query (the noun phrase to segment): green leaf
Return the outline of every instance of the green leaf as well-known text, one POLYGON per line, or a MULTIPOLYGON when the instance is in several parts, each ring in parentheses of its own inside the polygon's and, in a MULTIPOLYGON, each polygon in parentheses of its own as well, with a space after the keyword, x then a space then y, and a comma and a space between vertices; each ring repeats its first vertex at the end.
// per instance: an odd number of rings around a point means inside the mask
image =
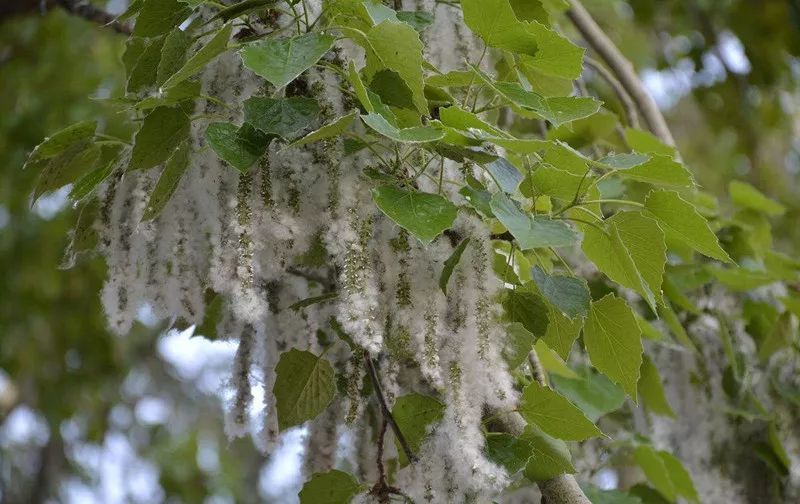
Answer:
POLYGON ((409 24, 386 20, 371 28, 367 33, 367 37, 369 44, 366 48, 367 58, 366 74, 369 80, 379 71, 385 69, 391 70, 398 74, 411 91, 413 101, 418 113, 428 115, 428 105, 424 94, 423 65, 423 45, 417 32, 409 24))
POLYGON ((353 87, 356 96, 366 112, 371 113, 375 112, 375 109, 369 97, 368 92, 353 61, 351 60, 348 66, 348 72, 347 77, 353 87))
POLYGON ((486 449, 488 458, 501 465, 508 471, 509 475, 513 475, 525 467, 531 455, 532 445, 530 441, 504 433, 489 433, 486 437, 486 449))
POLYGON ((87 196, 101 183, 108 177, 119 164, 122 150, 122 146, 118 144, 102 146, 101 153, 96 168, 79 179, 73 186, 68 197, 72 200, 77 202, 83 199, 87 196))
POLYGON ((520 438, 530 443, 531 447, 530 457, 524 471, 525 477, 532 481, 545 481, 566 473, 571 474, 577 472, 571 462, 571 455, 566 443, 546 434, 536 426, 529 424, 520 438))
POLYGON ((158 67, 161 60, 162 49, 165 42, 165 37, 159 37, 155 39, 147 40, 144 48, 130 72, 126 87, 126 91, 130 93, 134 93, 156 84, 158 67))
POLYGON ((92 171, 100 155, 100 146, 84 140, 73 144, 56 156, 46 161, 41 159, 40 163, 44 163, 44 167, 39 174, 33 193, 31 204, 35 203, 41 195, 55 190, 77 180, 84 174, 92 171))
POLYGON ((146 98, 133 105, 136 109, 143 110, 155 108, 161 106, 173 106, 187 100, 193 99, 199 96, 201 89, 201 83, 197 81, 184 81, 172 87, 165 89, 154 95, 146 98))
POLYGON ((443 107, 439 109, 440 119, 443 124, 459 130, 466 131, 473 129, 481 130, 496 136, 502 136, 506 134, 503 131, 484 121, 475 114, 462 109, 456 106, 443 107))
POLYGON ((675 191, 652 191, 645 200, 645 207, 657 220, 667 235, 690 246, 699 252, 709 257, 725 262, 732 262, 727 253, 721 248, 717 239, 705 219, 697 211, 694 206, 685 200, 675 191))
POLYGON ((588 485, 581 485, 581 488, 586 496, 592 504, 643 504, 642 500, 638 497, 619 490, 602 490, 596 487, 588 485))
POLYGON ((582 251, 600 270, 612 280, 639 293, 655 311, 656 297, 651 286, 651 281, 655 287, 660 299, 660 286, 663 273, 663 265, 666 259, 663 235, 655 222, 635 215, 631 216, 624 215, 606 221, 602 229, 590 225, 583 226, 584 237, 582 243, 582 251))
POLYGON ((699 502, 699 497, 690 475, 678 458, 668 452, 661 450, 658 454, 667 470, 669 476, 672 482, 677 495, 681 496, 692 502, 699 502))
POLYGON ((159 215, 174 193, 183 174, 189 166, 190 150, 188 142, 181 142, 167 161, 165 166, 150 196, 142 218, 143 221, 150 220, 159 215))
POLYGON ((457 215, 457 207, 448 200, 440 195, 415 191, 410 191, 389 185, 376 188, 372 190, 373 199, 381 211, 401 227, 415 236, 424 244, 428 244, 445 230, 451 227, 457 215))
POLYGON ((314 296, 307 298, 301 300, 289 306, 289 309, 296 311, 300 310, 302 308, 322 303, 336 299, 338 296, 338 292, 330 292, 318 296, 314 296))
POLYGON ((547 307, 542 298, 535 294, 519 290, 512 290, 507 292, 502 304, 509 321, 519 323, 528 331, 535 336, 540 337, 546 332, 548 326, 547 307))
POLYGON ((242 172, 246 172, 266 151, 268 144, 268 138, 250 125, 246 124, 240 128, 233 124, 217 122, 209 124, 205 133, 205 139, 218 156, 232 166, 242 172))
POLYGON ((538 45, 536 36, 528 30, 528 24, 518 20, 508 0, 462 0, 461 4, 465 24, 489 46, 511 51, 517 53, 533 56, 537 53, 538 45))
POLYGON ((266 10, 266 7, 274 4, 276 0, 243 0, 219 11, 211 20, 222 19, 226 22, 236 18, 262 9, 266 10))
POLYGON ((155 80, 155 84, 160 86, 171 76, 181 68, 186 63, 186 54, 193 41, 193 37, 179 28, 175 28, 165 38, 161 51, 160 60, 158 61, 157 76, 155 80))
POLYGON ((282 353, 275 369, 276 378, 273 390, 276 400, 276 406, 279 429, 282 431, 290 427, 301 424, 315 417, 324 411, 335 395, 335 384, 334 371, 328 361, 309 352, 292 349, 286 352, 282 353))
POLYGON ((670 304, 666 299, 663 304, 658 305, 658 314, 679 342, 691 351, 696 353, 698 350, 684 328, 670 304))
POLYGON ((773 216, 783 215, 787 209, 783 205, 770 199, 751 185, 740 181, 731 181, 729 184, 729 192, 733 203, 741 207, 758 211, 773 216))
POLYGON ((662 297, 662 286, 666 259, 666 247, 664 233, 655 221, 641 212, 626 212, 617 213, 606 221, 615 227, 622 244, 632 260, 637 271, 647 288, 639 291, 652 306, 654 304, 647 294, 651 293, 656 301, 660 301, 662 297))
POLYGON ((673 147, 663 144, 656 136, 649 132, 629 127, 624 129, 624 133, 627 144, 635 151, 654 154, 658 154, 671 157, 675 157, 677 150, 673 147))
POLYGON ((354 477, 347 473, 337 470, 331 470, 325 473, 315 473, 309 481, 304 484, 299 494, 300 504, 350 504, 355 496, 362 492, 363 488, 354 477))
POLYGON ((525 185, 530 183, 535 191, 535 193, 525 195, 529 197, 544 195, 557 199, 570 202, 574 199, 576 195, 580 196, 579 189, 588 189, 588 184, 585 184, 585 178, 583 177, 555 167, 549 164, 543 163, 530 173, 529 178, 525 185))
POLYGON ((190 119, 183 110, 177 107, 158 107, 148 113, 135 137, 128 170, 148 169, 160 164, 167 160, 174 150, 176 146, 189 136, 190 124, 190 119))
POLYGON ((558 439, 580 441, 602 435, 601 431, 586 417, 582 411, 558 393, 545 386, 532 382, 524 388, 518 411, 529 422, 537 425, 546 433, 558 439))
POLYGON ((470 242, 470 238, 468 237, 462 240, 445 262, 439 280, 439 284, 440 288, 445 295, 447 295, 447 288, 449 280, 464 251, 470 242))
POLYGON ((392 140, 405 143, 425 143, 437 141, 444 137, 444 133, 437 129, 427 126, 422 126, 406 128, 401 129, 391 124, 381 115, 377 113, 370 113, 367 115, 362 115, 361 117, 365 124, 366 124, 375 131, 392 140))
POLYGON ((624 300, 609 294, 600 300, 592 303, 588 319, 584 328, 584 343, 593 366, 619 384, 632 399, 636 401, 637 388, 642 360, 643 349, 641 341, 641 331, 631 310, 624 300))
POLYGON ((528 31, 534 35, 538 44, 538 51, 533 57, 525 55, 521 57, 520 62, 526 70, 535 70, 545 75, 572 80, 579 78, 583 68, 583 57, 585 50, 574 44, 570 40, 536 21, 532 21, 528 26, 528 31))
POLYGON ((625 392, 604 376, 593 372, 588 367, 584 367, 579 370, 578 378, 568 378, 556 375, 551 376, 551 380, 555 389, 583 411, 590 420, 595 422, 601 417, 621 407, 625 400, 625 392))
POLYGON ((541 365, 544 370, 551 375, 556 375, 568 378, 575 379, 579 377, 572 369, 568 367, 565 361, 553 350, 546 344, 544 340, 538 340, 534 346, 534 349, 537 354, 541 365))
POLYGON ((175 27, 188 17, 190 10, 182 3, 177 0, 144 0, 141 10, 138 15, 133 32, 133 35, 137 37, 154 37, 166 33, 175 27))
POLYGON ((694 183, 693 177, 686 167, 682 164, 665 155, 651 154, 649 159, 642 163, 632 167, 619 169, 617 174, 623 177, 651 184, 669 186, 692 187, 694 183))
POLYGON ((664 461, 655 449, 646 445, 640 445, 634 451, 634 458, 644 472, 651 484, 669 501, 674 502, 676 497, 676 490, 664 461))
POLYGON ((532 279, 545 299, 562 313, 571 319, 578 317, 584 317, 588 314, 591 297, 586 281, 580 278, 557 275, 549 275, 536 265, 532 270, 532 279))
POLYGON ((507 330, 506 344, 503 351, 503 355, 508 364, 509 369, 515 369, 525 362, 537 338, 530 332, 519 322, 515 322, 508 325, 507 330))
POLYGON ((524 178, 517 168, 504 158, 499 158, 483 166, 489 173, 500 189, 510 194, 515 193, 519 185, 524 178))
POLYGON ((285 138, 295 137, 297 133, 311 125, 318 115, 320 111, 319 105, 315 99, 303 97, 277 98, 259 97, 251 97, 244 102, 244 121, 269 136, 274 135, 285 138))
POLYGON ((493 195, 490 204, 492 212, 514 237, 522 250, 538 248, 570 246, 577 241, 577 236, 573 230, 562 221, 552 220, 547 217, 538 215, 534 216, 524 213, 516 202, 503 193, 499 192, 493 195))
POLYGON ((482 80, 499 95, 524 110, 529 111, 550 122, 556 127, 580 119, 588 117, 598 112, 602 103, 590 97, 545 97, 533 91, 525 90, 520 84, 513 82, 499 82, 492 79, 476 67, 470 66, 482 80))
POLYGON ((396 14, 398 20, 406 23, 412 26, 416 31, 421 32, 423 31, 433 24, 434 19, 432 14, 424 11, 398 11, 396 14))
MULTIPOLYGON (((428 433, 428 426, 441 420, 444 413, 444 405, 432 397, 415 393, 411 393, 397 398, 392 409, 392 414, 399 429, 404 436, 412 452, 418 453, 423 442, 428 433)), ((401 447, 396 439, 397 452, 401 454, 401 460, 405 466, 408 462, 401 447)))
POLYGON ((666 396, 660 375, 657 368, 648 356, 644 354, 640 372, 640 378, 638 384, 638 392, 645 407, 651 412, 669 418, 675 419, 676 416, 666 396))
POLYGON ((767 363, 772 355, 776 352, 791 345, 793 338, 792 320, 790 312, 784 312, 778 319, 772 328, 767 338, 760 342, 758 346, 758 359, 763 364, 767 363))
POLYGON ((82 121, 69 126, 44 139, 41 143, 36 146, 29 156, 23 168, 24 169, 40 160, 50 158, 62 153, 74 144, 94 138, 97 125, 97 121, 82 121))
POLYGON ((549 306, 548 315, 549 322, 547 326, 547 330, 542 338, 549 348, 553 349, 564 360, 568 359, 570 352, 575 340, 577 339, 584 324, 583 319, 579 318, 573 320, 562 314, 556 307, 549 306))
POLYGON ((278 88, 284 87, 317 62, 323 55, 329 51, 335 39, 331 36, 310 32, 290 38, 261 40, 247 45, 240 50, 240 55, 245 66, 264 78, 278 88))
POLYGON ((291 143, 290 146, 300 146, 337 136, 347 129, 353 122, 357 116, 356 112, 340 117, 329 123, 324 125, 318 129, 291 143))
POLYGON ((204 66, 219 55, 227 50, 227 45, 231 35, 232 28, 232 24, 227 24, 214 34, 212 39, 187 60, 179 70, 170 76, 166 80, 162 85, 162 89, 166 89, 173 87, 199 72, 204 66))

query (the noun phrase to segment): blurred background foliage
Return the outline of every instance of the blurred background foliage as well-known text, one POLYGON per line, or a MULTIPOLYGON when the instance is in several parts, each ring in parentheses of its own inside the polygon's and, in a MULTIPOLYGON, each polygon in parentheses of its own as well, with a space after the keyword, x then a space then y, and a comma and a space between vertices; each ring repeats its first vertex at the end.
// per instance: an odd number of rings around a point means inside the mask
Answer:
MULTIPOLYGON (((99 119, 103 131, 123 137, 131 136, 122 114, 92 98, 114 96, 121 90, 123 37, 52 7, 41 11, 39 2, 18 2, 36 5, 12 16, 0 9, 0 503, 43 502, 50 498, 78 502, 243 502, 277 499, 282 475, 246 440, 229 443, 224 435, 219 395, 233 353, 230 345, 173 333, 167 335, 143 313, 143 322, 127 337, 116 337, 106 331, 98 297, 105 271, 101 260, 84 261, 71 270, 58 270, 76 212, 66 203, 65 194, 50 194, 30 209, 29 196, 36 174, 21 169, 28 152, 48 134, 81 119, 99 119)), ((683 155, 701 185, 727 205, 727 183, 733 179, 746 180, 789 207, 774 231, 778 249, 789 252, 800 247, 798 184, 800 145, 797 134, 800 68, 800 1, 796 0, 586 0, 585 5, 634 64, 666 113, 683 155)), ((619 110, 611 90, 590 75, 589 90, 600 95, 612 110, 619 110)), ((126 2, 114 1, 107 8, 120 13, 126 2)))

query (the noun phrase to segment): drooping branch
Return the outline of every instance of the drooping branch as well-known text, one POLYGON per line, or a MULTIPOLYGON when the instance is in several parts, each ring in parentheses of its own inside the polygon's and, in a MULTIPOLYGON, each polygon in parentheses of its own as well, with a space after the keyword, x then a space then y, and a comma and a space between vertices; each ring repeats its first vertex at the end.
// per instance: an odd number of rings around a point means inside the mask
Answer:
POLYGON ((368 351, 365 350, 363 355, 366 362, 369 376, 382 411, 383 416, 389 424, 404 452, 409 461, 415 462, 417 458, 409 446, 407 441, 402 433, 386 403, 373 360, 368 351))
POLYGON ((602 59, 606 63, 621 85, 631 97, 649 129, 667 145, 675 146, 675 142, 664 117, 652 97, 647 90, 630 62, 620 51, 595 21, 579 0, 569 0, 570 6, 567 15, 589 45, 602 59))
MULTIPOLYGON (((591 504, 590 500, 584 494, 573 475, 569 474, 563 474, 538 483, 542 497, 541 504, 591 504)), ((518 412, 496 413, 500 428, 504 431, 518 437, 523 434, 526 422, 518 412)), ((540 385, 546 385, 543 370, 535 350, 531 350, 528 356, 528 360, 534 380, 540 385)))

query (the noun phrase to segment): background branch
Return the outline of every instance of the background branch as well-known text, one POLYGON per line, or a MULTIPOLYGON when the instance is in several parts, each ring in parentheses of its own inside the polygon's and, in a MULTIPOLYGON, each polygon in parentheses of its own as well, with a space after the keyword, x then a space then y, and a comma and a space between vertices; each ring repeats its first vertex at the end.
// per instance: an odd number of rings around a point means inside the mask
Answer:
POLYGON ((594 20, 579 0, 568 0, 570 5, 567 15, 589 45, 601 58, 605 62, 632 99, 648 127, 661 141, 670 146, 675 146, 675 141, 663 116, 657 105, 642 83, 632 65, 594 20))
POLYGON ((373 360, 366 349, 363 355, 367 365, 369 375, 384 417, 388 422, 391 428, 409 461, 416 462, 417 458, 412 451, 390 411, 386 403, 373 360))

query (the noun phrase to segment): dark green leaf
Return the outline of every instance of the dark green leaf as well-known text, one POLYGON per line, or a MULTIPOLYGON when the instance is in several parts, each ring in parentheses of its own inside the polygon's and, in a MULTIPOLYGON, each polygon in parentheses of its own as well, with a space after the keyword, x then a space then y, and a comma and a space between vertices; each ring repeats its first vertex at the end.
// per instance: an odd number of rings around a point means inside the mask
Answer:
POLYGON ((182 142, 175 150, 167 161, 156 185, 151 194, 144 212, 142 219, 144 221, 150 220, 159 215, 174 193, 183 174, 189 166, 190 150, 188 142, 182 142))
POLYGON ((407 230, 425 244, 429 243, 445 230, 451 227, 457 215, 457 207, 440 195, 407 190, 394 186, 382 186, 372 190, 373 199, 380 210, 401 227, 407 230))
POLYGON ((315 64, 331 48, 334 38, 330 36, 311 32, 291 38, 281 39, 268 39, 259 41, 246 45, 240 52, 241 58, 246 66, 278 88, 285 86, 296 78, 303 72, 315 64))
POLYGON ((489 459, 505 467, 509 474, 512 475, 524 468, 531 456, 532 446, 531 442, 522 438, 518 438, 506 433, 491 433, 486 436, 486 449, 489 459))
POLYGON ((274 135, 286 138, 291 138, 295 136, 302 130, 310 126, 319 114, 320 109, 316 100, 304 97, 276 98, 260 97, 251 97, 244 102, 244 116, 246 122, 267 135, 274 135))
POLYGON ((190 119, 183 110, 177 107, 159 107, 152 110, 145 118, 140 129, 136 134, 128 170, 148 169, 160 164, 167 160, 174 150, 176 146, 189 136, 190 124, 190 119))
POLYGON ((577 242, 577 236, 573 230, 562 221, 552 220, 547 217, 538 215, 534 216, 524 213, 516 202, 503 193, 495 193, 491 200, 491 210, 501 223, 505 226, 518 242, 521 249, 526 250, 537 248, 558 247, 569 246, 577 242))
POLYGON ((302 308, 330 301, 338 297, 338 293, 334 292, 324 294, 303 299, 289 306, 290 309, 297 311, 302 308))
MULTIPOLYGON (((397 398, 391 412, 400 430, 404 436, 412 452, 418 453, 423 441, 429 432, 428 426, 441 420, 444 413, 444 405, 433 397, 412 393, 397 398)), ((406 463, 405 456, 401 447, 396 441, 398 451, 401 455, 401 460, 406 463)))
POLYGON ((208 63, 220 54, 227 50, 227 45, 231 34, 232 28, 232 24, 227 24, 217 31, 210 41, 188 59, 183 66, 163 83, 162 88, 166 89, 174 86, 194 75, 198 72, 208 63))
POLYGON ((604 376, 591 371, 587 366, 579 370, 579 378, 568 378, 552 374, 551 378, 554 388, 582 410, 590 420, 595 422, 604 415, 616 410, 622 406, 625 400, 625 395, 624 391, 604 376))
POLYGON ((506 297, 503 302, 504 309, 509 321, 520 323, 528 331, 535 336, 542 337, 547 330, 548 324, 548 309, 541 297, 533 293, 516 290, 507 291, 506 297))
POLYGON ((464 251, 470 242, 470 238, 468 237, 462 240, 450 256, 445 262, 439 280, 439 285, 444 294, 447 295, 447 288, 449 280, 464 251))
POLYGON ((545 481, 561 474, 577 472, 571 462, 571 454, 566 444, 562 440, 551 437, 535 425, 528 424, 521 438, 529 442, 531 446, 531 455, 524 472, 526 478, 532 481, 545 481))
POLYGON ((559 275, 549 275, 536 265, 531 271, 534 282, 545 299, 569 318, 584 317, 588 314, 591 297, 585 280, 575 277, 570 277, 559 275))
POLYGON ((290 427, 301 424, 314 418, 324 411, 333 398, 335 393, 334 371, 328 361, 309 352, 292 349, 281 354, 279 361, 275 368, 276 378, 273 390, 275 397, 279 428, 282 431, 290 427))
POLYGON ((136 20, 133 35, 139 37, 153 37, 166 33, 178 25, 189 16, 190 10, 182 3, 177 0, 144 0, 141 10, 136 20))
POLYGON ((205 135, 206 140, 219 157, 240 171, 245 173, 265 152, 268 145, 268 138, 263 134, 248 124, 244 125, 240 128, 230 123, 211 123, 206 130, 205 135))
POLYGON ((364 490, 362 487, 350 474, 337 470, 332 470, 325 473, 315 473, 309 481, 304 484, 299 494, 300 504, 350 504, 355 496, 364 490))
POLYGON ((558 393, 545 386, 532 382, 524 388, 518 411, 529 422, 537 425, 546 433, 558 439, 579 441, 602 435, 601 431, 586 417, 582 411, 558 393))

